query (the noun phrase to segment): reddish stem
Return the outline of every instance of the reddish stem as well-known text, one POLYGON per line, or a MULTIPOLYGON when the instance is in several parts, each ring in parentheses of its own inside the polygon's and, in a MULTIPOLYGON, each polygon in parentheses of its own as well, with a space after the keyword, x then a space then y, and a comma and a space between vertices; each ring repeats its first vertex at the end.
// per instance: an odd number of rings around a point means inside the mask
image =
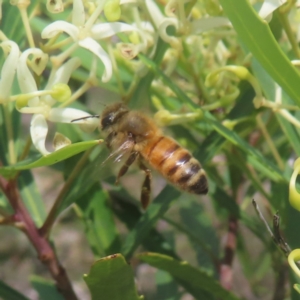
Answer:
POLYGON ((236 246, 236 239, 238 224, 238 220, 234 217, 230 217, 229 220, 229 225, 226 243, 224 257, 220 265, 220 282, 223 287, 229 291, 232 287, 232 277, 233 273, 232 268, 232 264, 235 252, 236 246))
POLYGON ((57 288, 61 292, 65 299, 70 300, 77 300, 77 297, 74 292, 70 282, 64 269, 60 264, 54 251, 51 247, 49 242, 46 237, 40 234, 25 206, 21 199, 17 186, 16 180, 12 180, 8 181, 0 177, 0 187, 5 194, 15 212, 13 216, 14 220, 26 235, 38 253, 38 257, 43 264, 46 265, 52 276, 56 282, 57 288))

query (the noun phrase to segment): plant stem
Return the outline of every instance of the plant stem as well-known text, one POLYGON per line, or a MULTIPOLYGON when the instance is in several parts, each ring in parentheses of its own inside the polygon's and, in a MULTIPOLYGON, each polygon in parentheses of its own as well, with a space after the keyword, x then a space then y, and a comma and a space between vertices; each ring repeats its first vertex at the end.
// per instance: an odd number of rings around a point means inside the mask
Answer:
POLYGON ((48 269, 56 283, 58 289, 66 300, 76 300, 78 299, 73 290, 72 286, 66 273, 64 269, 60 264, 57 257, 48 240, 42 235, 40 233, 38 229, 35 225, 23 202, 22 201, 18 189, 17 184, 15 180, 6 181, 4 178, 0 177, 0 187, 10 203, 14 210, 14 215, 12 216, 15 222, 18 226, 26 235, 36 250, 38 254, 39 259, 48 269))
POLYGON ((293 51, 295 55, 299 60, 300 57, 300 52, 297 41, 294 34, 288 19, 287 16, 286 12, 281 12, 280 9, 277 13, 276 11, 275 13, 278 17, 286 33, 292 47, 293 51))

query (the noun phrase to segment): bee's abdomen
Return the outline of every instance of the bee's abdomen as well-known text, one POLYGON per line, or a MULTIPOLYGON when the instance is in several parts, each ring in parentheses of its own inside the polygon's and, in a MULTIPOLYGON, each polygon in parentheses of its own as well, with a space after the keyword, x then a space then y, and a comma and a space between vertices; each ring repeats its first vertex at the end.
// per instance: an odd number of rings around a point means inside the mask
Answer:
POLYGON ((206 194, 208 191, 207 181, 205 172, 198 161, 185 149, 177 144, 174 140, 168 137, 160 136, 150 141, 146 146, 141 153, 148 162, 172 183, 182 189, 191 193, 198 194, 206 194))

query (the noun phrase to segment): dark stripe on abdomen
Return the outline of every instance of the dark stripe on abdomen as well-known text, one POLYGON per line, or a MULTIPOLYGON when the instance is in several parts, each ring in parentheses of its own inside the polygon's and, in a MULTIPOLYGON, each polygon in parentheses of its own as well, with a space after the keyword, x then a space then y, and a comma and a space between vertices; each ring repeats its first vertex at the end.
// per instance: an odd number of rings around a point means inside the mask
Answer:
POLYGON ((200 173, 200 176, 196 179, 194 183, 189 186, 189 190, 188 191, 195 194, 207 194, 208 190, 208 186, 207 179, 205 173, 200 173))
POLYGON ((178 183, 179 184, 181 185, 187 183, 191 178, 193 176, 199 172, 201 168, 198 162, 193 162, 186 166, 186 171, 185 169, 181 177, 179 178, 178 183))

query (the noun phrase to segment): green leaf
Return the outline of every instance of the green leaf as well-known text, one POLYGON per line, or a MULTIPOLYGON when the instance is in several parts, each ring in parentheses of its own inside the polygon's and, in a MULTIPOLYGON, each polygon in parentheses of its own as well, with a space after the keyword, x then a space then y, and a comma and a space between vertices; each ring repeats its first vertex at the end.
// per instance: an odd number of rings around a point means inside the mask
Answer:
POLYGON ((182 299, 182 291, 180 294, 179 290, 179 286, 178 284, 170 274, 164 271, 160 270, 159 270, 155 273, 155 277, 157 286, 157 290, 156 295, 155 294, 156 299, 173 300, 178 300, 182 299))
MULTIPOLYGON (((121 222, 123 222, 130 231, 133 229, 141 217, 142 215, 141 211, 134 205, 127 200, 125 200, 126 192, 123 188, 121 191, 112 193, 112 198, 115 204, 111 206, 114 211, 114 214, 118 217, 121 222)), ((141 242, 144 248, 149 250, 149 251, 162 253, 173 257, 177 257, 177 256, 171 244, 167 241, 163 235, 158 232, 155 228, 152 228, 149 233, 148 237, 141 242)))
POLYGON ((4 300, 28 300, 30 299, 26 297, 0 280, 0 298, 4 300))
POLYGON ((205 272, 199 269, 193 267, 186 262, 182 262, 168 256, 155 253, 144 253, 136 255, 138 258, 154 267, 168 272, 177 279, 179 279, 189 284, 193 288, 200 291, 206 291, 216 297, 223 300, 237 300, 238 298, 230 292, 224 289, 215 279, 205 272))
POLYGON ((92 300, 104 299, 121 300, 140 300, 144 298, 138 295, 135 287, 134 280, 134 276, 133 271, 124 258, 121 254, 114 254, 101 259, 95 262, 92 266, 89 274, 84 275, 84 279, 91 293, 92 300))
POLYGON ((108 193, 102 189, 99 183, 96 183, 88 192, 81 197, 82 201, 77 202, 78 206, 82 209, 82 218, 85 224, 86 236, 93 251, 95 255, 102 257, 114 252, 120 251, 121 245, 118 233, 111 209, 108 201, 109 197, 108 193))
POLYGON ((163 190, 155 199, 150 205, 147 209, 145 213, 140 219, 136 225, 131 231, 128 235, 124 243, 122 248, 122 252, 127 259, 132 255, 135 250, 142 242, 147 236, 152 228, 160 217, 162 217, 169 207, 172 201, 179 197, 180 193, 178 190, 173 187, 168 185, 163 190))
POLYGON ((218 263, 219 249, 219 243, 215 229, 212 227, 212 223, 209 216, 202 206, 196 203, 192 202, 186 202, 180 209, 180 215, 182 219, 182 223, 186 229, 186 235, 190 240, 196 253, 198 263, 201 267, 215 271, 214 267, 216 267, 218 263))
POLYGON ((56 286, 52 281, 44 279, 42 277, 34 275, 30 277, 30 281, 34 288, 38 293, 39 295, 39 299, 48 300, 54 300, 52 299, 59 300, 64 300, 64 298, 60 292, 58 291, 56 286))
POLYGON ((292 64, 279 46, 272 33, 266 21, 262 20, 255 11, 247 0, 219 0, 222 6, 226 15, 228 16, 240 38, 255 57, 270 75, 287 93, 299 106, 300 104, 300 75, 297 69, 292 64))
POLYGON ((30 171, 26 170, 20 173, 18 177, 18 186, 24 203, 36 225, 38 227, 42 226, 43 223, 46 218, 46 209, 42 198, 39 192, 35 181, 30 171))
POLYGON ((96 145, 100 144, 103 140, 94 140, 90 141, 82 142, 69 145, 50 154, 45 156, 40 155, 36 157, 23 161, 12 166, 0 167, 0 174, 8 178, 14 177, 18 171, 30 169, 38 167, 51 165, 59 162, 77 154, 86 150, 96 145))

